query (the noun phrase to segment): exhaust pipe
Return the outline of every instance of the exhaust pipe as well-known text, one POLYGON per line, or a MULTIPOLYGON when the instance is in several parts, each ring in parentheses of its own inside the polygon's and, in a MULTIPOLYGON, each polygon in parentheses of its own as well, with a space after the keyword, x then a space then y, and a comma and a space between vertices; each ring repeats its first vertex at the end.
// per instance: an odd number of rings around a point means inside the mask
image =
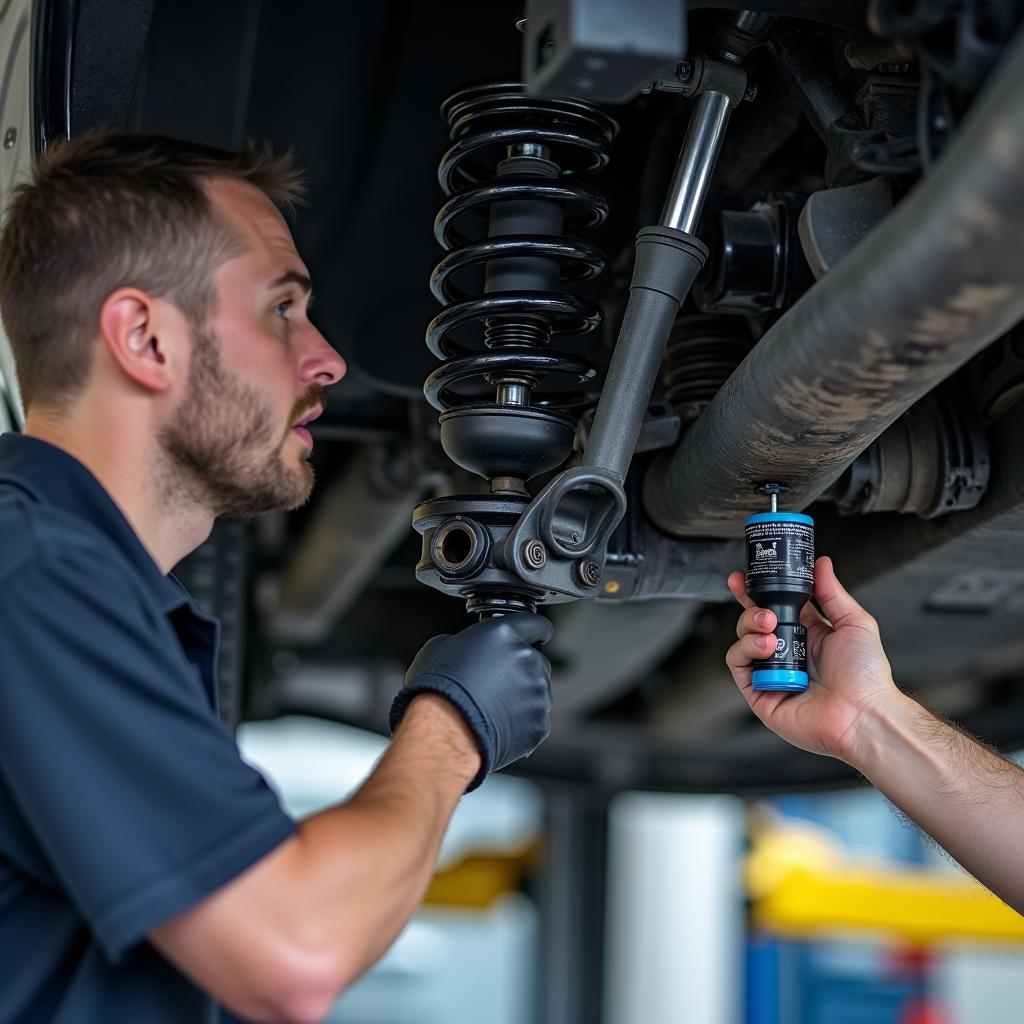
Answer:
POLYGON ((753 488, 758 481, 778 481, 791 487, 784 507, 801 510, 828 488, 860 453, 915 402, 1024 316, 1024 93, 1019 81, 1024 59, 1024 32, 1020 32, 933 171, 834 269, 818 282, 764 335, 674 449, 653 463, 645 477, 644 500, 647 513, 661 529, 679 536, 736 537, 746 517, 764 504, 753 488))

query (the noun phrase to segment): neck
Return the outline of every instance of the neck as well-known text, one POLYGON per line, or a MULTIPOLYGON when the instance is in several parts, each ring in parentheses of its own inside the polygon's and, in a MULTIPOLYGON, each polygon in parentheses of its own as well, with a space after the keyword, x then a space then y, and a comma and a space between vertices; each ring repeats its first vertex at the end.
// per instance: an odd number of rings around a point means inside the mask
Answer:
MULTIPOLYGON (((214 520, 212 512, 190 499, 181 488, 168 487, 165 459, 152 430, 126 429, 101 408, 76 407, 72 412, 59 414, 43 409, 31 409, 26 419, 25 434, 50 443, 76 458, 93 474, 119 508, 162 573, 166 574, 183 558, 194 550, 209 536, 214 520)), ((142 427, 144 419, 135 420, 142 427)))

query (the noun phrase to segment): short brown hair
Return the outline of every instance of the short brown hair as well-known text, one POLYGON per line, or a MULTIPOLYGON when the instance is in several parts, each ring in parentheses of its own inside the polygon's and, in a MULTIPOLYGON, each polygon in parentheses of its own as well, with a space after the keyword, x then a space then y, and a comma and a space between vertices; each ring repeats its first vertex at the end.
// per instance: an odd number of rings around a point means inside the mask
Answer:
POLYGON ((239 250, 240 240, 218 216, 203 186, 212 179, 229 178, 246 182, 262 190, 278 207, 289 209, 302 198, 302 177, 290 154, 276 157, 266 144, 248 144, 238 153, 152 134, 94 132, 56 146, 39 161, 31 180, 14 188, 0 239, 0 314, 13 350, 24 406, 40 400, 57 407, 73 398, 84 385, 90 372, 99 311, 107 296, 119 288, 132 286, 173 302, 194 324, 201 325, 213 308, 213 271, 239 250))

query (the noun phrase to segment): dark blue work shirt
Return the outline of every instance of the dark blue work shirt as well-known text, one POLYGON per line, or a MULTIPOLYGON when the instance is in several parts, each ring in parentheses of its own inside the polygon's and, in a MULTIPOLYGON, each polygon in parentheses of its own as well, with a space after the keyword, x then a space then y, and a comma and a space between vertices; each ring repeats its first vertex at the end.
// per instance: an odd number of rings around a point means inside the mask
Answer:
POLYGON ((215 713, 217 624, 198 609, 178 583, 161 573, 112 499, 81 463, 44 441, 10 433, 0 436, 0 1022, 53 1024, 194 1024, 217 1019, 214 1004, 145 942, 147 933, 235 877, 291 835, 294 827, 261 776, 241 760, 234 740, 215 713))

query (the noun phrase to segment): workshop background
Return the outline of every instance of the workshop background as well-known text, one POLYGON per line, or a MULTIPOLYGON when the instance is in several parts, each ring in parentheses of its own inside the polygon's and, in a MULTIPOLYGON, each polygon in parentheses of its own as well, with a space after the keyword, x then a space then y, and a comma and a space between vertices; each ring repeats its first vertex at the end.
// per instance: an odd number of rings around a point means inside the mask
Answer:
MULTIPOLYGON (((606 790, 634 772, 663 787, 743 789, 777 771, 780 781, 820 787, 842 772, 837 762, 784 749, 746 713, 720 662, 736 609, 681 601, 607 607, 586 601, 566 608, 550 651, 558 664, 556 730, 528 767, 545 782, 498 776, 460 804, 425 906, 381 964, 340 999, 331 1019, 338 1024, 1015 1024, 1024 1017, 1024 921, 964 876, 868 787, 776 797, 705 796, 606 790)), ((286 712, 298 708, 379 725, 411 654, 428 634, 465 621, 456 601, 431 597, 412 572, 420 548, 409 530, 409 508, 424 495, 430 477, 406 476, 427 421, 409 414, 437 363, 423 344, 424 323, 438 310, 427 283, 441 253, 431 225, 443 196, 435 175, 450 130, 437 113, 444 97, 481 77, 514 73, 521 55, 512 2, 326 4, 318 0, 181 0, 119 4, 118 52, 138 48, 139 69, 107 59, 108 29, 96 12, 114 1, 78 3, 77 44, 65 48, 61 17, 75 4, 0 1, 0 52, 7 53, 0 186, 17 180, 38 132, 10 130, 30 121, 30 99, 52 133, 74 134, 120 110, 125 124, 235 146, 249 133, 295 149, 313 177, 313 198, 296 231, 318 284, 317 319, 353 368, 317 430, 321 503, 288 520, 266 519, 246 535, 232 523, 187 568, 188 583, 226 622, 225 717, 265 717, 240 729, 243 753, 266 773, 293 814, 304 814, 342 799, 365 775, 385 743, 380 736, 286 712), (301 552, 313 551, 306 596, 321 616, 274 606, 278 575, 309 567, 301 552), (52 45, 48 75, 29 83, 30 51, 52 45), (48 35, 33 30, 40 10, 52 12, 48 35), (153 7, 150 30, 128 11, 153 7), (329 576, 329 602, 316 589, 329 576)), ((850 540, 847 564, 879 572, 866 595, 884 622, 901 683, 926 688, 935 705, 990 740, 1018 745, 1023 720, 1017 656, 1022 602, 1019 431, 1024 350, 1020 334, 953 384, 964 394, 980 387, 1004 446, 974 451, 962 509, 939 524, 885 511, 843 518, 820 514, 835 543, 850 540), (992 466, 993 490, 976 515, 969 507, 992 466), (989 660, 980 666, 958 662, 980 648, 989 660), (877 561, 900 563, 886 576, 877 561)), ((642 171, 653 152, 667 178, 689 108, 664 92, 627 111, 605 183, 614 201, 602 244, 611 251, 612 307, 624 291, 640 205, 657 209, 669 183, 642 171)), ((742 207, 714 206, 722 224, 747 223, 754 189, 849 194, 803 172, 826 155, 769 60, 754 58, 761 105, 739 111, 728 166, 761 147, 769 177, 740 180, 742 207), (772 133, 790 141, 775 155, 772 133)), ((866 95, 894 117, 913 80, 909 64, 898 63, 885 92, 876 80, 866 95)), ((12 374, 0 371, 0 428, 13 426, 12 374)), ((717 342, 740 342, 727 317, 715 321, 717 342)), ((789 308, 797 289, 771 298, 789 308)), ((798 32, 782 48, 800 52, 798 32)))
MULTIPOLYGON (((608 1024, 1019 1024, 1024 1004, 1024 921, 953 864, 871 787, 752 800, 728 796, 622 793, 606 801, 592 789, 542 788, 522 779, 496 775, 457 809, 427 901, 385 959, 339 1000, 329 1020, 337 1024, 536 1024, 537 1020, 608 1024)), ((304 815, 329 805, 358 784, 385 746, 381 737, 333 723, 295 717, 241 727, 242 753, 268 776, 291 812, 304 815)))

